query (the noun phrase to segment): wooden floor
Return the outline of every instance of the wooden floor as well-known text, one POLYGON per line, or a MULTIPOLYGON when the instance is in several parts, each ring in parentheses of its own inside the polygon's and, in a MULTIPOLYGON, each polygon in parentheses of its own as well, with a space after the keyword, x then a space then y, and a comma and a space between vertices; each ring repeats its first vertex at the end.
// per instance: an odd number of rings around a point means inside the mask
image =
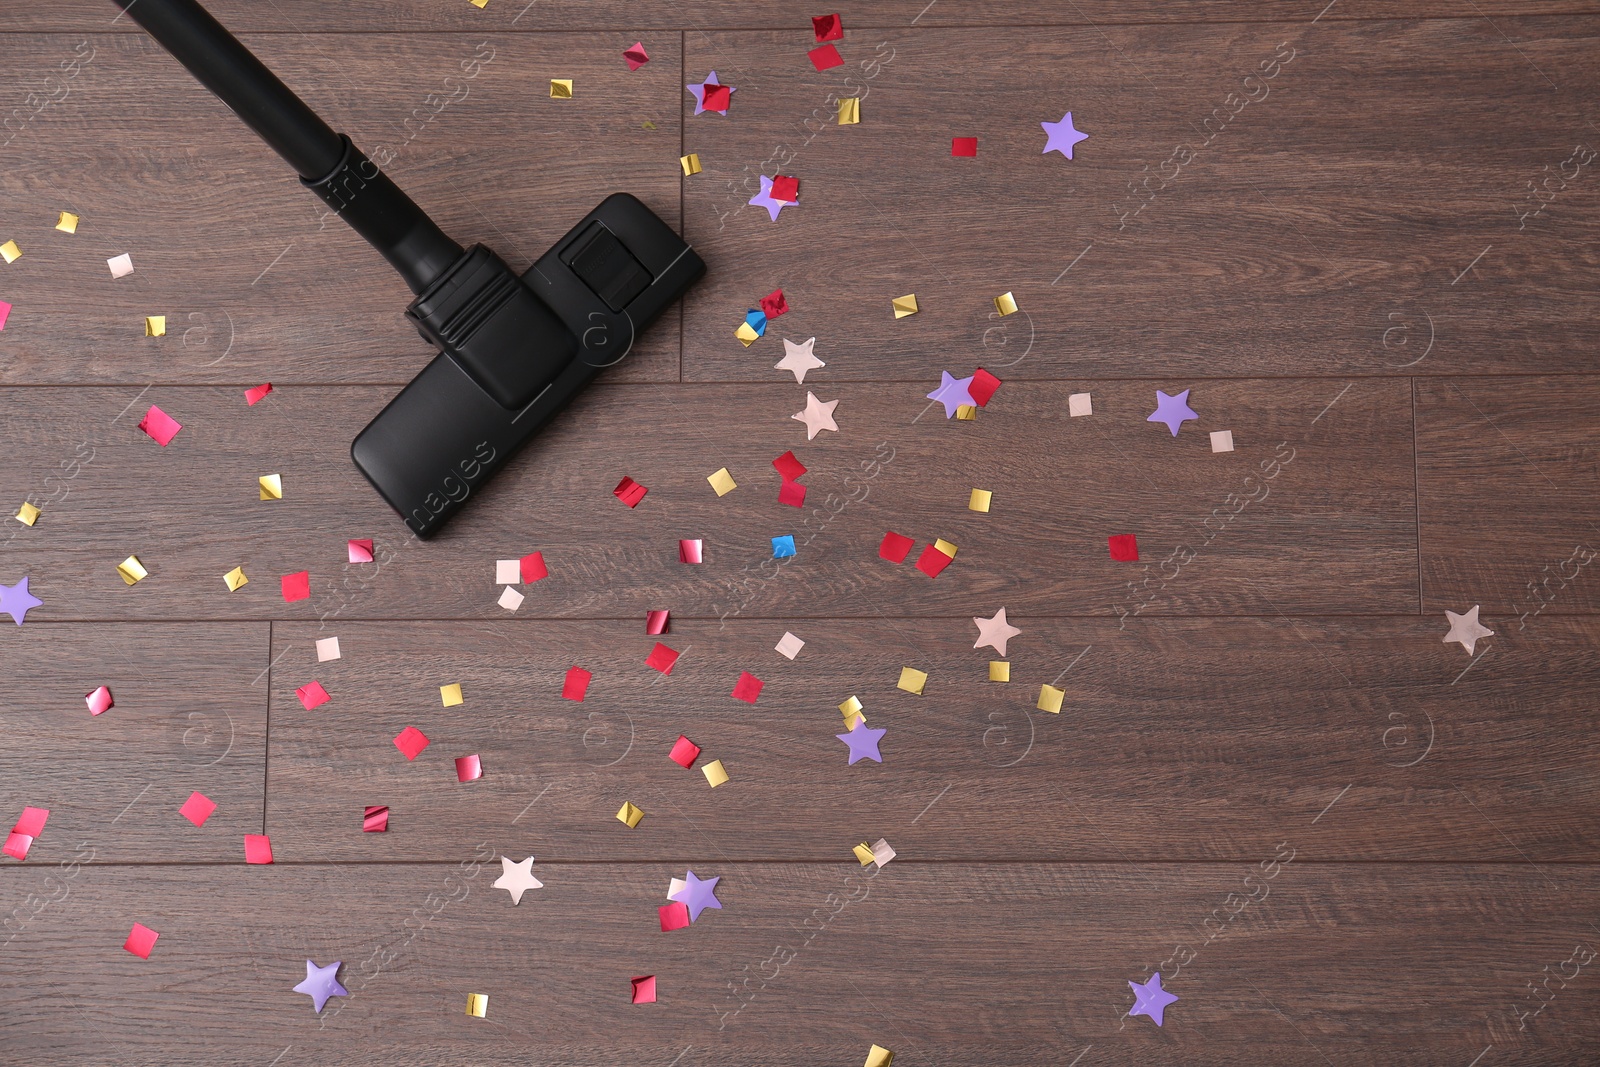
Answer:
POLYGON ((33 1065, 857 1065, 876 1043, 913 1065, 1544 1065, 1600 1062, 1600 577, 1600 506, 1600 4, 1590 0, 1071 0, 841 0, 843 67, 813 70, 810 9, 771 0, 215 0, 214 12, 464 242, 485 241, 521 268, 609 191, 630 190, 681 230, 710 265, 705 281, 434 541, 416 542, 348 462, 348 441, 431 356, 402 317, 404 285, 224 109, 107 2, 7 5, 0 227, 24 254, 0 270, 0 506, 40 505, 39 524, 0 530, 0 584, 27 578, 44 605, 0 633, 0 820, 51 810, 26 862, 0 860, 0 1062, 33 1065), (946 420, 925 394, 981 365, 1005 382, 974 421, 946 420), (720 909, 664 934, 656 912, 684 870, 719 879, 720 909), (936 579, 877 556, 886 530, 960 546, 936 579), (550 571, 514 614, 496 605, 495 561, 541 551, 550 571), (854 694, 883 738, 883 762, 847 765, 837 704, 854 694), (1010 683, 991 682, 972 619, 1008 608, 1010 683), (781 286, 792 309, 747 349, 732 336, 747 308, 781 286), (775 172, 800 178, 800 203, 773 221, 746 201, 775 172), (684 87, 713 71, 737 89, 728 116, 696 115, 684 87), (809 468, 804 509, 780 505, 772 459, 789 449, 809 468), (335 959, 348 992, 316 1016, 296 983, 335 959), (1157 390, 1189 392, 1197 417, 1176 436, 1148 421, 1157 390), (542 883, 518 904, 494 886, 503 857, 533 857, 542 883), (719 789, 666 758, 681 733, 728 769, 719 789), (810 392, 837 403, 838 430, 810 440, 792 418, 810 392), (1157 971, 1177 1000, 1158 1029, 1128 990, 1157 971), (648 669, 650 609, 670 609, 671 676, 648 669), (1046 156, 1039 124, 1070 112, 1089 140, 1046 156), (809 336, 825 365, 798 384, 772 364, 809 336), (1492 635, 1467 654, 1445 618, 1478 605, 1492 635), (184 424, 166 449, 135 428, 152 403, 184 424), (161 934, 148 960, 121 948, 136 921, 161 934), (244 865, 244 834, 270 835, 275 864, 244 865), (863 869, 851 847, 884 838, 898 858, 863 869), (194 790, 218 805, 202 828, 177 813, 194 790), (409 763, 390 740, 410 725, 432 742, 409 763), (1108 535, 1137 534, 1140 562, 1109 560, 1108 535), (305 569, 312 597, 285 603, 278 578, 305 569), (594 674, 582 704, 560 696, 574 664, 594 674), (650 489, 633 511, 610 493, 624 475, 650 489), (660 999, 630 1004, 631 977, 654 974, 660 999), (754 705, 729 695, 743 671, 765 682, 754 705), (347 564, 348 539, 373 538, 376 562, 347 564), (134 553, 151 576, 128 588, 115 566, 134 553), (1060 715, 1034 710, 1043 684, 1066 692, 1060 715), (260 502, 255 479, 281 473, 285 499, 260 502), (91 718, 82 695, 103 684, 116 706, 91 718), (451 760, 474 753, 484 776, 459 784, 451 760), (860 98, 860 125, 835 124, 836 100, 860 98), (332 699, 306 711, 295 690, 317 680, 332 699), (903 666, 929 674, 921 696, 896 688, 903 666), (775 567, 769 539, 788 533, 799 554, 775 567), (370 805, 389 806, 388 831, 361 832, 370 805), (922 311, 896 321, 889 300, 914 291, 922 311), (725 466, 739 487, 719 499, 705 477, 725 466), (681 538, 703 540, 704 564, 678 563, 681 538), (629 73, 619 53, 639 40, 651 60, 629 73), (786 631, 807 642, 793 662, 773 650, 786 631), (136 273, 113 280, 104 260, 126 252, 136 273), (314 642, 337 636, 342 658, 319 663, 314 642), (990 298, 1010 290, 1022 312, 1000 318, 990 298))

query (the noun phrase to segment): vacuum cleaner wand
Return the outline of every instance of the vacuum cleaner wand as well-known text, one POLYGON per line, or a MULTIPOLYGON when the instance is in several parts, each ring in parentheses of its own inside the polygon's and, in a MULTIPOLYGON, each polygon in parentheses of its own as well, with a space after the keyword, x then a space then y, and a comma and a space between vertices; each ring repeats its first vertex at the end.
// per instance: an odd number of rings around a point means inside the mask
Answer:
POLYGON ((463 250, 348 139, 334 132, 195 0, 114 0, 296 170, 305 184, 383 255, 417 295, 405 314, 441 353, 355 438, 351 454, 358 467, 419 537, 434 535, 473 493, 601 372, 627 355, 635 337, 705 273, 705 263, 669 226, 631 195, 613 193, 519 278, 499 256, 480 244, 463 250))

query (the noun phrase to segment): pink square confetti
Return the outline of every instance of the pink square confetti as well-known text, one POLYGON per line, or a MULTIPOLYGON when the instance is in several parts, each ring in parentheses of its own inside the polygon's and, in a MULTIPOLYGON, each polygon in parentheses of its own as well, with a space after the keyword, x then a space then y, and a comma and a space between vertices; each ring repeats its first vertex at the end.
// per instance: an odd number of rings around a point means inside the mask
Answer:
POLYGON ((796 203, 798 194, 798 178, 787 176, 778 175, 773 178, 769 194, 772 199, 789 203, 796 203))
POLYGON ((288 603, 310 598, 309 571, 302 571, 287 575, 281 577, 281 588, 283 599, 288 603))
POLYGON ((374 558, 373 539, 348 539, 347 544, 347 555, 349 563, 366 563, 373 562, 374 558))
POLYGON ((687 564, 702 564, 702 539, 679 539, 679 562, 687 564))
POLYGON ((244 836, 245 863, 259 865, 273 863, 273 855, 269 836, 248 834, 244 836))
POLYGON ((797 507, 803 507, 808 487, 796 481, 786 481, 780 487, 778 499, 781 504, 797 507))
POLYGON ((467 756, 455 758, 455 764, 458 782, 467 782, 476 780, 482 777, 482 769, 480 757, 477 753, 467 756))
POLYGON ((641 502, 648 491, 646 487, 629 477, 624 477, 613 491, 614 495, 630 509, 635 507, 641 502))
POLYGON ((98 716, 114 706, 114 702, 112 694, 108 687, 102 685, 86 695, 85 699, 88 708, 93 716, 98 716))
POLYGON ((704 84, 702 110, 726 114, 731 104, 731 92, 733 87, 717 84, 704 84))
POLYGON ((702 749, 685 736, 680 735, 669 754, 670 759, 686 769, 690 768, 701 753, 702 749))
POLYGON ((755 703, 764 685, 762 681, 748 672, 742 672, 731 694, 736 699, 750 703, 755 703))
POLYGON ((760 300, 759 305, 761 309, 770 319, 778 317, 786 313, 790 310, 781 287, 760 300))
POLYGON ((385 806, 368 806, 364 808, 363 827, 363 832, 369 833, 380 832, 386 832, 388 827, 389 808, 385 806))
POLYGON ((947 555, 932 545, 927 545, 915 565, 920 570, 931 578, 935 577, 945 569, 953 561, 953 557, 947 555))
POLYGON ((182 428, 181 424, 168 415, 157 406, 152 405, 137 427, 165 448, 182 428))
POLYGON ((842 20, 839 14, 811 17, 816 41, 823 42, 843 39, 844 33, 842 26, 842 20))
POLYGON ((319 681, 313 681, 296 689, 296 696, 308 712, 328 702, 331 698, 319 681))
POLYGON ((684 928, 690 924, 689 909, 685 903, 677 901, 658 907, 660 929, 664 932, 684 928))
POLYGON ((957 137, 952 139, 951 155, 957 157, 976 157, 978 139, 974 137, 957 137))
POLYGON ((673 668, 681 653, 658 641, 646 660, 646 665, 666 675, 670 675, 673 668))
POLYGON ((789 482, 796 480, 807 473, 807 469, 790 450, 781 455, 772 461, 772 465, 779 473, 784 482, 789 482))
POLYGON ((562 695, 566 699, 577 701, 583 701, 592 678, 592 673, 578 666, 573 666, 568 671, 565 677, 562 695))
POLYGON ((252 388, 245 391, 244 395, 247 402, 247 406, 253 406, 274 390, 270 382, 252 388))
POLYGON ((981 407, 986 406, 989 401, 1002 383, 1000 379, 980 367, 975 370, 972 381, 968 387, 968 391, 977 406, 981 407))
POLYGON ((631 978, 632 990, 632 1003, 637 1004, 652 1003, 656 1002, 656 976, 650 975, 648 976, 637 976, 631 978))
POLYGON ((1130 534, 1108 536, 1108 546, 1110 558, 1115 561, 1124 561, 1137 562, 1139 558, 1136 535, 1130 534))
POLYGON ((624 50, 622 55, 630 71, 635 71, 649 61, 649 57, 642 42, 636 42, 634 45, 624 50))
POLYGON ((135 921, 123 947, 127 951, 144 959, 148 959, 159 936, 157 932, 135 921))
POLYGON ((179 813, 196 827, 202 827, 217 807, 216 803, 198 791, 194 791, 180 808, 179 813))
POLYGON ((421 731, 409 726, 393 739, 393 743, 404 754, 408 760, 415 760, 420 753, 428 746, 429 740, 421 731))
POLYGON ((541 551, 536 551, 521 558, 519 562, 521 578, 524 583, 532 583, 543 579, 549 574, 541 551))
POLYGON ((647 635, 659 636, 668 633, 670 622, 670 612, 666 610, 647 610, 646 631, 647 635))
POLYGON ((20 861, 25 861, 35 837, 23 834, 14 830, 7 835, 4 846, 0 851, 20 861))
POLYGON ((835 46, 831 44, 823 44, 807 53, 809 58, 816 70, 823 71, 843 64, 843 59, 835 46))
POLYGON ((880 558, 896 563, 902 563, 915 543, 913 539, 889 530, 885 535, 880 545, 879 552, 880 558))
POLYGON ((13 305, 4 301, 0 301, 0 330, 3 330, 13 305))
POLYGON ((33 807, 24 807, 23 811, 14 827, 14 831, 35 838, 41 836, 50 813, 48 809, 33 807))

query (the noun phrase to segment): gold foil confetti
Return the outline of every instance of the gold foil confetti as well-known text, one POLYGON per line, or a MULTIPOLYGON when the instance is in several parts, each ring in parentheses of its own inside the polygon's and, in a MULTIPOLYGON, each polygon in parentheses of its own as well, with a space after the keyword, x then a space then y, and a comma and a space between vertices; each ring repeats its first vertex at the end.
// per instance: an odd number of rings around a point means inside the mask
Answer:
POLYGON ((865 841, 853 847, 854 854, 861 866, 868 866, 874 862, 874 856, 871 848, 865 841))
POLYGON ((1092 393, 1077 393, 1069 395, 1069 417, 1078 417, 1092 415, 1092 393))
POLYGON ((34 526, 41 513, 40 509, 28 502, 24 502, 15 517, 19 521, 28 526, 34 526))
POLYGON ((573 79, 550 79, 550 98, 555 99, 573 99, 573 79))
POLYGON ((117 571, 127 585, 132 585, 148 576, 148 572, 136 555, 131 555, 117 566, 117 571))
POLYGON ((1042 686, 1036 706, 1038 710, 1059 714, 1061 710, 1065 694, 1064 690, 1046 684, 1042 686))
POLYGON ((12 263, 22 255, 21 250, 14 240, 8 240, 0 245, 0 258, 4 259, 7 264, 12 263))
POLYGON ((926 672, 909 667, 903 667, 898 682, 898 688, 916 695, 922 695, 928 676, 926 672))
POLYGON ((918 313, 919 309, 915 293, 892 299, 892 305, 896 320, 918 313))
POLYGON ((679 158, 684 177, 702 173, 702 166, 697 153, 690 153, 679 158))
POLYGON ((711 787, 715 788, 728 781, 729 777, 720 759, 702 765, 702 771, 711 787))
POLYGON ((942 539, 936 539, 934 546, 936 549, 952 559, 956 556, 958 549, 954 544, 942 539))
POLYGON ((480 9, 484 9, 486 7, 488 0, 469 0, 469 2, 480 9))
POLYGON ((616 814, 616 818, 631 828, 635 828, 643 818, 645 812, 630 802, 625 802, 616 814))
POLYGON ((161 337, 166 335, 166 316, 146 316, 144 321, 145 337, 161 337))
POLYGON ((841 98, 838 102, 838 125, 847 125, 860 124, 860 98, 841 98))
POLYGON ((1010 665, 1008 661, 990 661, 989 666, 989 682, 1010 682, 1010 665))
POLYGON ((995 297, 993 301, 997 311, 1002 317, 1015 313, 1019 309, 1012 293, 1008 291, 995 297))
POLYGON ((856 696, 852 695, 838 706, 843 716, 846 731, 854 728, 858 721, 866 722, 863 712, 864 706, 856 696))
POLYGON ((748 322, 742 322, 735 331, 735 335, 747 348, 757 340, 760 336, 748 322))
POLYGON ((442 705, 448 707, 460 705, 465 702, 460 683, 439 686, 442 705))
POLYGON ((223 575, 223 581, 230 592, 235 591, 248 583, 248 579, 241 567, 236 567, 223 575))
POLYGON ((976 405, 958 405, 956 413, 956 418, 961 421, 973 421, 976 419, 977 409, 976 405))
POLYGON ((268 474, 258 477, 259 499, 264 501, 283 499, 283 492, 281 474, 268 474))
POLYGON ((864 1067, 890 1067, 894 1055, 892 1051, 886 1048, 873 1044, 869 1051, 864 1067))
MULTIPOLYGON (((466 1014, 478 1018, 486 1018, 488 999, 488 994, 470 993, 467 998, 466 1014)), ((480 7, 484 6, 477 0, 471 0, 480 7)))
POLYGON ((707 481, 720 498, 738 487, 727 468, 723 468, 708 476, 707 481))
POLYGON ((55 229, 70 234, 75 234, 80 220, 79 216, 70 212, 61 211, 55 229))
POLYGON ((985 513, 990 511, 992 500, 992 491, 974 488, 970 491, 968 507, 970 511, 985 513))

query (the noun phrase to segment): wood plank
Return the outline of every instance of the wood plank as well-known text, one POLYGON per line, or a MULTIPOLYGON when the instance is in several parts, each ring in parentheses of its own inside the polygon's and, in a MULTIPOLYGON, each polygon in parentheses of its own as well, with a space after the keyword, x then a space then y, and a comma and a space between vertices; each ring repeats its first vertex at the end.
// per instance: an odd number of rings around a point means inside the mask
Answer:
MULTIPOLYGON (((1284 830, 1289 843, 1246 865, 1009 866, 978 868, 896 861, 878 873, 834 865, 718 865, 721 907, 682 932, 659 933, 655 910, 682 865, 534 864, 545 885, 517 906, 492 886, 499 847, 521 854, 504 828, 470 833, 487 865, 403 867, 81 867, 10 947, 0 984, 7 998, 9 1053, 28 1063, 57 1064, 112 1057, 126 1063, 397 1063, 649 1063, 690 1065, 859 1063, 874 1042, 895 1050, 897 1063, 1063 1064, 1092 1044, 1087 1064, 1466 1064, 1489 1048, 1499 1062, 1580 1062, 1600 1037, 1585 1005, 1596 936, 1588 911, 1600 880, 1596 867, 1324 865, 1296 850, 1297 826, 1284 830), (332 1000, 319 1023, 296 985, 309 956, 322 964, 342 959, 348 998, 332 1000), (1161 966, 1178 1001, 1166 1009, 1164 1028, 1123 1014, 1133 1003, 1126 984, 1161 966), (134 920, 162 933, 148 961, 119 948, 134 920), (1514 1009, 1531 1015, 1529 985, 1549 975, 1546 1007, 1519 1033, 1514 1009), (630 976, 656 974, 659 1003, 630 1005, 630 976), (469 991, 489 995, 485 1020, 463 1013, 469 991), (1396 996, 1396 983, 1426 974, 1426 994, 1396 996)), ((11 893, 46 893, 43 870, 20 870, 11 893)))
POLYGON ((1270 614, 1263 618, 1214 620, 1049 620, 1011 613, 1010 684, 992 683, 970 619, 675 623, 666 637, 646 636, 642 621, 277 625, 275 635, 268 827, 285 859, 360 862, 460 859, 469 826, 507 826, 567 858, 832 860, 881 835, 919 860, 1247 861, 1299 820, 1301 841, 1320 859, 1585 861, 1600 842, 1600 791, 1584 769, 1600 754, 1596 742, 1570 727, 1570 710, 1600 699, 1600 621, 1551 619, 1542 644, 1494 655, 1457 683, 1467 658, 1430 619, 1303 619, 1270 614), (838 704, 854 694, 884 736, 881 763, 847 764, 838 704), (733 781, 714 789, 667 758, 680 733, 702 747, 701 765, 720 758, 733 781), (409 725, 433 743, 410 764, 391 742, 409 725), (562 699, 563 679, 573 665, 594 675, 584 702, 562 699), (683 655, 668 677, 644 665, 658 639, 683 655), (390 806, 390 832, 361 833, 364 806, 390 806), (744 670, 766 683, 753 706, 729 695, 744 670), (294 689, 317 679, 333 699, 306 712, 294 689), (1044 683, 1066 691, 1060 716, 1033 710, 1044 683), (808 642, 792 664, 772 649, 787 628, 808 642), (338 635, 344 658, 318 664, 312 642, 338 635), (453 759, 479 755, 484 777, 458 783, 453 759), (905 666, 929 674, 920 697, 896 688, 905 666), (645 810, 646 820, 632 831, 613 817, 626 801, 645 810), (439 686, 461 684, 465 706, 442 707, 439 686))
POLYGON ((95 861, 243 861, 242 834, 262 832, 266 759, 268 626, 261 624, 53 624, 29 615, 25 625, 4 634, 7 685, 0 695, 0 723, 7 740, 0 748, 0 816, 7 830, 25 805, 49 809, 45 831, 30 848, 26 865, 48 868, 92 852, 95 861), (177 810, 198 790, 218 805, 202 828, 185 821, 177 810), (111 690, 115 706, 92 717, 83 696, 103 684, 111 690))
MULTIPOLYGON (((64 98, 10 132, 0 190, 7 204, 7 239, 16 239, 25 254, 0 274, 12 312, 0 341, 6 383, 258 382, 407 382, 435 354, 402 314, 412 296, 390 266, 299 184, 292 172, 152 41, 132 35, 88 37, 78 75, 65 81, 64 98), (135 274, 113 280, 104 261, 123 252, 133 255, 135 274), (83 216, 76 236, 53 230, 61 209, 83 216), (167 336, 145 338, 144 317, 166 315, 167 336)), ((376 161, 459 242, 485 242, 523 269, 611 191, 630 190, 676 227, 679 214, 679 53, 662 47, 649 65, 631 75, 616 56, 626 43, 616 33, 499 37, 342 34, 334 37, 274 36, 247 40, 285 81, 376 161), (551 77, 573 77, 574 100, 549 99, 551 77)), ((614 373, 623 380, 676 380, 679 324, 674 309, 614 373)), ((52 70, 79 42, 64 36, 16 36, 7 40, 13 63, 25 70, 52 70)))
POLYGON ((1149 420, 1157 384, 1174 392, 1190 382, 1005 383, 977 421, 944 420, 924 381, 827 389, 841 429, 808 442, 794 414, 807 390, 786 385, 602 385, 592 390, 432 542, 416 543, 346 459, 348 442, 390 395, 381 387, 285 387, 250 409, 235 388, 0 389, 0 433, 12 461, 0 475, 0 500, 32 498, 47 510, 38 527, 13 531, 48 599, 42 618, 501 618, 493 561, 542 550, 552 576, 529 588, 522 615, 627 618, 661 606, 687 617, 970 615, 990 601, 1038 615, 1251 614, 1263 612, 1262 589, 1284 613, 1347 614, 1415 610, 1417 582, 1409 385, 1402 380, 1211 381, 1189 396, 1202 418, 1176 438, 1149 420), (791 448, 808 468, 806 509, 782 506, 772 459, 791 448), (154 402, 185 426, 164 450, 131 425, 154 402), (935 537, 958 545, 957 560, 932 580, 912 564, 935 537), (878 557, 886 529, 917 539, 916 554, 897 566, 878 557), (312 598, 286 605, 278 578, 310 570, 312 598), (1107 535, 1135 533, 1142 563, 1111 561, 1107 535), (611 493, 625 475, 650 488, 644 503, 629 511, 611 493), (128 589, 113 568, 136 552, 153 577, 128 589), (346 539, 374 537, 377 562, 347 565, 346 539), (741 488, 719 500, 704 478, 726 465, 741 488), (1096 398, 1093 417, 1069 418, 1067 396, 1083 389, 1096 398), (678 563, 680 538, 704 540, 704 565, 678 563), (280 473, 285 499, 260 502, 257 477, 280 473), (1212 454, 1206 430, 1231 428, 1237 451, 1212 454), (778 567, 770 539, 794 535, 799 554, 778 567), (967 510, 972 487, 995 492, 990 514, 967 510), (221 576, 241 564, 251 584, 230 594, 221 576), (76 453, 93 459, 72 479, 55 472, 76 453))
POLYGON ((686 301, 684 375, 691 380, 772 380, 782 338, 818 337, 819 381, 928 375, 930 352, 948 351, 1019 378, 1119 377, 1130 372, 1187 376, 1583 372, 1600 337, 1600 260, 1583 236, 1600 222, 1600 145, 1584 103, 1600 90, 1599 20, 1554 18, 1517 22, 1514 48, 1486 21, 1284 24, 882 32, 863 36, 844 66, 820 73, 786 58, 780 33, 729 32, 687 36, 687 69, 740 87, 728 116, 685 117, 685 141, 705 170, 684 182, 687 237, 710 252, 711 275, 686 301), (747 306, 781 285, 793 310, 747 351, 732 335, 747 306), (801 202, 774 221, 746 201, 776 172, 799 177, 801 202), (1087 139, 1070 160, 1042 153, 1041 123, 1070 109, 1087 139), (836 126, 836 100, 861 98, 861 124, 836 126), (1550 177, 1551 204, 1534 217, 1527 184, 1550 177), (951 158, 951 137, 978 136, 979 158, 951 158), (896 321, 889 301, 914 291, 922 311, 896 321), (1011 291, 1023 314, 1001 319, 990 298, 1011 291))

